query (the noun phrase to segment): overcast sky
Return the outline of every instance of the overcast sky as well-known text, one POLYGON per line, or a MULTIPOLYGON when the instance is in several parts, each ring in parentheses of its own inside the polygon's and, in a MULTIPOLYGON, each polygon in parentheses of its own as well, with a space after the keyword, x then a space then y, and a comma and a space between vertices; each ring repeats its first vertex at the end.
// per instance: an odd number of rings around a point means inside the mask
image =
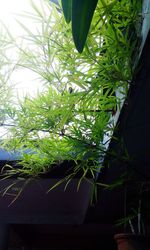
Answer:
MULTIPOLYGON (((23 32, 22 28, 17 24, 16 19, 21 19, 21 23, 23 21, 24 24, 31 28, 32 32, 34 30, 37 24, 33 20, 25 18, 22 18, 22 15, 26 12, 30 12, 31 14, 33 10, 30 3, 30 0, 0 0, 0 21, 4 23, 8 28, 11 33, 15 36, 20 36, 24 33, 23 32)), ((22 69, 13 74, 12 79, 13 77, 12 82, 15 82, 16 90, 16 96, 24 97, 26 94, 30 94, 31 96, 35 96, 38 90, 42 89, 42 86, 40 82, 35 81, 36 78, 37 80, 37 75, 36 75, 28 70, 24 70, 22 69)), ((45 0, 34 0, 34 1, 37 5, 44 4, 45 0)))

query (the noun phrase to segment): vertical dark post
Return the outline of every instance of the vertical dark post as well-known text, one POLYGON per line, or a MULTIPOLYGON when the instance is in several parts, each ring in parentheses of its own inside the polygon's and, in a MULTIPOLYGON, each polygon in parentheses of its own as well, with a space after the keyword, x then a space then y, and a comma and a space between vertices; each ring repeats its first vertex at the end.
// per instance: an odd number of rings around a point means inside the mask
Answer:
POLYGON ((0 224, 0 250, 8 250, 9 236, 9 225, 7 224, 0 224))

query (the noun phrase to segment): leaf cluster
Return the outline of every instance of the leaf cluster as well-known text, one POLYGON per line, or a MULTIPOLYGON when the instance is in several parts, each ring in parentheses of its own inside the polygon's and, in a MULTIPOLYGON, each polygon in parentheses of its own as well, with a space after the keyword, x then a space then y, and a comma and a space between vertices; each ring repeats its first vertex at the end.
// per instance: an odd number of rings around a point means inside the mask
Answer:
POLYGON ((66 24, 62 15, 53 7, 48 16, 43 8, 38 9, 34 1, 30 1, 34 10, 34 14, 26 13, 25 17, 36 21, 39 25, 37 30, 33 32, 20 21, 19 23, 26 33, 23 38, 23 42, 13 44, 20 54, 20 59, 18 64, 18 68, 27 68, 36 73, 37 77, 36 81, 41 81, 46 85, 44 93, 38 93, 37 97, 33 98, 26 96, 13 111, 13 122, 14 126, 10 127, 8 140, 5 141, 5 148, 12 150, 19 150, 21 154, 19 173, 25 175, 37 176, 40 174, 48 171, 55 165, 61 164, 65 160, 70 161, 74 161, 73 176, 81 171, 83 179, 89 174, 94 178, 100 170, 102 166, 102 161, 106 151, 106 139, 110 141, 114 126, 114 121, 113 116, 118 112, 127 92, 128 87, 133 75, 133 61, 134 53, 138 40, 135 29, 139 6, 135 4, 135 1, 126 1, 99 1, 96 9, 88 38, 83 53, 79 54, 75 49, 72 39, 70 27, 66 24), (27 44, 23 43, 27 40, 27 44))

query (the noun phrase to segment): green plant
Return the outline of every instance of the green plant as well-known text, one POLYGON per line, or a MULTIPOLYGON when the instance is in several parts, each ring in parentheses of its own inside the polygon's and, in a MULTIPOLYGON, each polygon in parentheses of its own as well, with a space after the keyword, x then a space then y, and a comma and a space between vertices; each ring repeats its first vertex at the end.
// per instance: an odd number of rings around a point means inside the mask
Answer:
POLYGON ((131 234, 147 236, 149 233, 149 225, 150 217, 149 213, 150 205, 149 199, 150 191, 150 184, 149 179, 148 172, 144 171, 140 164, 139 165, 137 161, 135 164, 135 156, 128 152, 127 145, 124 139, 122 133, 118 135, 115 130, 115 139, 113 139, 113 143, 109 149, 108 154, 105 159, 105 167, 107 166, 114 168, 116 178, 111 181, 107 187, 108 191, 115 193, 114 197, 117 197, 117 201, 119 205, 119 210, 117 210, 117 214, 113 215, 116 216, 114 223, 118 228, 119 225, 119 231, 121 228, 121 234, 127 234, 131 235, 131 234))
POLYGON ((11 58, 10 51, 11 47, 11 43, 8 43, 8 38, 1 27, 0 51, 0 96, 0 138, 2 139, 6 132, 4 128, 3 130, 3 125, 8 118, 9 114, 8 116, 9 111, 11 114, 11 107, 13 96, 13 88, 14 86, 11 80, 12 75, 15 69, 15 62, 11 64, 10 63, 11 58))
POLYGON ((66 1, 62 0, 62 5, 65 18, 67 23, 70 23, 68 22, 72 21, 72 32, 74 40, 76 47, 80 53, 83 51, 83 47, 84 47, 91 23, 94 12, 98 2, 98 0, 86 0, 80 1, 72 0, 66 1))
POLYGON ((7 167, 3 169, 3 176, 11 176, 17 173, 21 177, 36 177, 49 171, 66 160, 75 162, 69 174, 62 181, 66 181, 67 185, 73 177, 80 173, 79 187, 82 180, 89 176, 95 180, 97 175, 103 166, 102 161, 107 150, 107 145, 111 138, 115 124, 113 117, 120 108, 124 100, 134 72, 133 61, 135 50, 139 40, 136 28, 139 6, 129 1, 113 2, 109 1, 104 9, 102 1, 98 2, 88 38, 83 53, 79 54, 74 48, 71 35, 70 27, 66 25, 63 16, 53 7, 50 15, 46 15, 45 8, 38 9, 34 1, 30 1, 35 14, 26 14, 26 17, 39 23, 38 29, 33 32, 20 21, 18 22, 26 33, 22 43, 18 43, 10 36, 13 45, 20 54, 20 58, 17 64, 18 68, 28 68, 37 74, 38 80, 43 81, 45 85, 45 92, 38 94, 36 98, 26 97, 23 102, 21 100, 18 106, 13 108, 13 116, 11 115, 13 126, 10 126, 9 133, 10 137, 4 142, 4 146, 10 150, 18 150, 23 154, 18 164, 17 168, 7 167), (25 39, 28 43, 24 43, 25 39))
MULTIPOLYGON (((124 217, 120 219, 117 221, 117 225, 119 226, 123 225, 124 227, 124 233, 130 233, 138 235, 144 235, 144 236, 148 235, 149 231, 150 230, 146 227, 149 223, 149 218, 150 220, 149 213, 150 204, 149 201, 149 194, 150 192, 149 181, 133 181, 133 179, 131 179, 125 184, 124 185, 124 217)), ((135 173, 134 175, 134 180, 135 178, 135 173)))
POLYGON ((88 33, 91 25, 94 12, 95 11, 96 13, 96 8, 98 5, 99 9, 99 13, 102 18, 106 15, 106 19, 109 17, 113 18, 112 17, 113 8, 116 6, 118 7, 116 14, 119 14, 119 7, 124 7, 125 3, 128 7, 128 11, 130 9, 129 8, 133 8, 133 11, 136 11, 140 9, 141 5, 141 1, 138 2, 134 0, 132 3, 128 1, 125 2, 124 0, 119 1, 119 3, 115 0, 106 0, 108 1, 100 0, 98 3, 98 0, 82 0, 84 1, 76 0, 63 0, 61 1, 64 15, 67 23, 72 22, 72 33, 74 42, 77 50, 78 50, 81 54, 85 45, 88 33))

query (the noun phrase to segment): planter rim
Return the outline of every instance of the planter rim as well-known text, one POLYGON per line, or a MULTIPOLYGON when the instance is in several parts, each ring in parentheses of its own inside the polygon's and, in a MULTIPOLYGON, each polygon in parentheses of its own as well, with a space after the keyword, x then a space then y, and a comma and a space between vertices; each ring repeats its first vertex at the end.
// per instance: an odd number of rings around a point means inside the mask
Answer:
POLYGON ((131 238, 131 239, 134 238, 143 238, 141 239, 145 238, 149 238, 148 237, 147 235, 139 234, 125 233, 119 233, 114 235, 114 238, 117 242, 117 240, 131 238))

